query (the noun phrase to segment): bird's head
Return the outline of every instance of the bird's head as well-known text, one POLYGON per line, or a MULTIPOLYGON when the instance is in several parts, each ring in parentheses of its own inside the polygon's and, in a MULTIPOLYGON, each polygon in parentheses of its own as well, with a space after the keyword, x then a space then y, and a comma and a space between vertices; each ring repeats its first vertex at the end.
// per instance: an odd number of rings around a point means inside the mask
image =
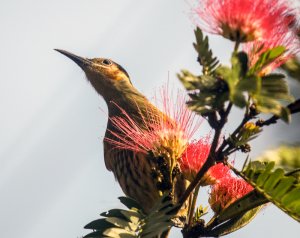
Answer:
POLYGON ((64 50, 57 49, 55 50, 66 56, 76 63, 85 73, 89 82, 90 82, 98 93, 103 96, 106 101, 114 100, 116 96, 121 94, 128 89, 133 88, 128 74, 124 68, 118 64, 109 59, 103 58, 96 58, 90 59, 78 56, 69 52, 64 50))

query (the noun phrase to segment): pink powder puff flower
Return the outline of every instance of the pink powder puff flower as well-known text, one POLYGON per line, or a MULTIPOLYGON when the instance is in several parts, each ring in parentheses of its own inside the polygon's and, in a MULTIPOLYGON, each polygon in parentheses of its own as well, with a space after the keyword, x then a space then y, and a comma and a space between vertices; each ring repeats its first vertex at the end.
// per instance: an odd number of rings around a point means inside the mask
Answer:
MULTIPOLYGON (((210 142, 210 136, 201 139, 190 144, 189 144, 187 148, 183 154, 181 159, 179 161, 180 167, 182 171, 185 176, 185 178, 191 181, 195 178, 196 175, 202 167, 206 160, 209 154, 211 145, 210 142)), ((221 163, 218 163, 210 168, 201 180, 201 185, 203 186, 215 184, 219 180, 230 175, 230 169, 226 166, 221 163)))
POLYGON ((202 29, 213 34, 219 34, 231 40, 241 42, 247 42, 255 40, 264 40, 274 36, 277 32, 281 33, 284 26, 282 24, 285 20, 287 16, 292 15, 293 10, 289 8, 289 2, 285 0, 212 0, 198 0, 199 5, 194 8, 196 24, 202 29))
POLYGON ((231 177, 226 177, 228 178, 221 179, 219 182, 212 186, 209 199, 209 203, 212 209, 215 213, 218 213, 240 198, 244 196, 253 190, 253 187, 244 180, 239 178, 231 177))
POLYGON ((186 98, 180 91, 175 99, 169 97, 167 86, 161 90, 162 112, 159 114, 157 108, 151 105, 143 112, 139 112, 142 119, 142 123, 137 123, 132 116, 123 109, 119 107, 122 113, 122 116, 115 116, 110 118, 111 121, 118 130, 118 132, 110 131, 111 134, 115 136, 115 139, 106 138, 104 139, 116 147, 115 148, 130 150, 137 153, 142 153, 146 154, 150 153, 155 157, 162 157, 167 160, 171 168, 172 168, 185 150, 189 141, 200 126, 202 119, 186 107, 186 98))
POLYGON ((263 40, 262 41, 258 40, 244 44, 243 49, 248 54, 249 60, 249 66, 251 67, 255 65, 261 54, 269 50, 279 46, 283 46, 285 48, 285 52, 277 58, 275 59, 258 72, 260 75, 264 75, 268 74, 283 64, 288 60, 294 57, 299 53, 300 49, 300 43, 299 39, 295 30, 289 28, 289 25, 294 24, 290 21, 295 21, 293 18, 289 17, 282 23, 282 26, 286 25, 286 27, 282 27, 282 32, 278 31, 276 34, 272 35, 268 38, 263 40))

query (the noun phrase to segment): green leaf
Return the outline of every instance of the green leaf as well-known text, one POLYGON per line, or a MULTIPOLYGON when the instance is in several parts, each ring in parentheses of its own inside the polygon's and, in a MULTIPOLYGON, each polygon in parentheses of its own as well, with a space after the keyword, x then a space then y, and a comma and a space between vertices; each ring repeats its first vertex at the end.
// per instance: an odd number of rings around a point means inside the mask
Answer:
POLYGON ((293 97, 289 93, 288 87, 284 79, 284 75, 280 74, 270 74, 261 78, 261 86, 260 90, 256 92, 251 94, 253 100, 257 107, 257 110, 264 113, 270 113, 275 115, 279 117, 288 123, 290 120, 290 113, 288 109, 281 103, 284 101, 289 102, 293 100, 293 97))
POLYGON ((235 147, 239 147, 240 146, 245 145, 250 141, 256 138, 261 131, 262 131, 261 127, 260 127, 255 124, 251 122, 248 122, 241 128, 236 136, 230 136, 230 141, 235 147))
POLYGON ((284 81, 285 77, 283 74, 270 74, 263 77, 262 78, 261 94, 268 96, 272 96, 269 94, 273 94, 273 98, 280 100, 291 101, 293 98, 289 94, 289 90, 287 84, 285 80, 284 81))
MULTIPOLYGON (((207 225, 208 234, 214 236, 219 236, 223 235, 228 234, 236 230, 241 228, 249 223, 258 213, 265 203, 269 202, 265 197, 258 193, 258 192, 254 190, 247 194, 228 206, 223 210, 216 216, 212 218, 207 225)), ((261 164, 256 164, 252 164, 257 168, 261 168, 261 164)))
POLYGON ((244 73, 242 69, 245 66, 241 66, 245 63, 244 62, 240 62, 240 57, 239 59, 238 55, 234 54, 231 59, 232 66, 231 68, 223 66, 218 67, 216 70, 216 75, 221 78, 226 82, 229 89, 229 97, 231 102, 237 106, 241 108, 245 107, 247 103, 246 94, 245 96, 245 91, 247 91, 250 89, 244 84, 248 81, 241 80, 244 73))
POLYGON ((218 80, 212 76, 208 75, 204 75, 198 76, 193 75, 192 73, 187 70, 183 70, 182 69, 181 74, 177 74, 177 76, 187 90, 197 90, 197 89, 205 91, 212 91, 218 89, 219 83, 218 85, 218 80))
POLYGON ((256 96, 255 99, 257 105, 256 108, 259 112, 268 113, 274 114, 275 115, 282 119, 284 122, 289 123, 291 120, 291 118, 289 110, 282 105, 281 103, 276 100, 268 98, 269 97, 260 96, 256 96))
POLYGON ((97 220, 93 221, 85 226, 86 229, 93 229, 94 231, 85 236, 88 237, 109 237, 132 238, 153 237, 160 236, 164 232, 168 230, 173 224, 171 220, 174 216, 171 211, 175 210, 173 205, 171 201, 164 195, 153 207, 149 213, 150 214, 145 214, 140 210, 136 209, 141 206, 135 201, 129 198, 125 197, 118 198, 129 208, 129 210, 117 209, 113 209, 106 212, 100 214, 105 217, 97 220))
POLYGON ((147 217, 145 217, 143 227, 142 225, 142 230, 141 237, 154 237, 158 236, 168 230, 173 224, 172 220, 171 220, 174 216, 174 214, 170 213, 175 208, 172 203, 168 198, 167 196, 163 196, 153 207, 147 217))
POLYGON ((204 37, 204 36, 200 28, 196 27, 198 28, 195 31, 196 41, 193 45, 198 54, 198 61, 202 67, 203 74, 206 75, 212 75, 214 70, 215 70, 219 63, 219 62, 215 56, 214 58, 212 52, 209 47, 208 36, 204 37))
POLYGON ((135 211, 131 209, 132 210, 127 211, 123 210, 125 211, 121 211, 121 212, 127 219, 128 220, 133 223, 138 224, 136 223, 140 222, 138 221, 144 217, 137 211, 135 211))
POLYGON ((260 89, 261 91, 261 78, 252 75, 243 78, 238 82, 237 86, 237 90, 243 92, 249 92, 247 93, 252 94, 258 92, 260 89))
POLYGON ((118 198, 122 204, 123 204, 129 209, 135 208, 139 210, 141 210, 141 206, 134 200, 128 197, 123 197, 125 196, 121 197, 118 198))
POLYGON ((184 69, 181 73, 177 75, 179 79, 187 90, 192 92, 189 93, 190 99, 187 103, 190 109, 202 115, 204 115, 209 112, 216 110, 223 107, 224 103, 228 100, 228 90, 225 82, 215 77, 210 75, 206 75, 196 76, 184 69))
POLYGON ((244 52, 238 52, 236 55, 236 56, 238 59, 238 61, 240 65, 240 70, 241 74, 240 75, 241 77, 245 77, 248 71, 248 63, 249 65, 248 59, 248 55, 244 52))
POLYGON ((102 230, 104 230, 112 227, 113 225, 105 219, 103 218, 99 219, 98 219, 91 222, 84 226, 85 229, 102 230))
POLYGON ((141 214, 134 208, 130 209, 132 210, 113 209, 110 210, 106 212, 101 213, 100 215, 106 217, 117 217, 122 219, 126 219, 128 221, 135 222, 137 220, 142 218, 141 214))
MULTIPOLYGON (((265 163, 261 162, 260 166, 257 166, 257 161, 254 167, 251 161, 244 169, 241 173, 237 172, 241 176, 249 183, 263 196, 278 207, 296 220, 300 222, 300 181, 291 174, 287 174, 282 168, 275 169, 275 162, 271 162, 265 163)), ((290 153, 294 155, 296 160, 300 160, 300 154, 294 153, 299 150, 299 147, 286 147, 284 152, 280 154, 277 150, 277 155, 281 158, 290 153)), ((272 159, 272 154, 269 154, 268 160, 271 161, 272 159)))
POLYGON ((228 93, 224 92, 220 92, 219 94, 211 92, 201 92, 199 93, 190 94, 188 95, 192 98, 187 103, 188 107, 192 110, 202 115, 204 115, 219 108, 221 108, 228 99, 228 93))
POLYGON ((194 90, 198 89, 199 85, 199 78, 187 70, 183 70, 182 69, 181 74, 177 74, 177 76, 183 85, 187 90, 194 90))
POLYGON ((233 218, 227 221, 216 227, 210 231, 209 231, 207 235, 215 237, 223 236, 233 232, 239 229, 240 229, 248 224, 252 221, 262 208, 264 206, 260 206, 248 211, 243 214, 236 216, 233 218))
POLYGON ((120 218, 114 217, 109 217, 105 219, 107 220, 106 221, 112 224, 116 227, 122 228, 126 230, 131 230, 131 226, 132 227, 128 221, 120 218))
POLYGON ((193 74, 186 70, 181 71, 177 76, 189 93, 191 100, 188 101, 188 105, 190 109, 204 116, 216 110, 222 109, 224 105, 228 98, 228 88, 226 84, 222 79, 218 78, 215 74, 216 70, 219 66, 219 61, 213 56, 212 52, 209 47, 208 38, 203 35, 201 29, 197 28, 195 31, 196 43, 194 43, 194 47, 198 53, 198 61, 202 67, 203 75, 197 76, 193 74))
POLYGON ((220 213, 217 218, 219 223, 221 223, 228 220, 241 215, 248 211, 260 206, 268 202, 266 198, 255 191, 252 191, 246 195, 236 201, 229 206, 220 213))
POLYGON ((94 231, 96 232, 92 232, 84 236, 83 238, 97 238, 102 237, 106 237, 108 236, 104 236, 102 231, 94 231))
POLYGON ((106 230, 103 233, 104 236, 115 238, 133 238, 138 237, 135 234, 125 230, 121 228, 110 228, 106 230))
MULTIPOLYGON (((254 75, 260 72, 261 71, 271 63, 284 54, 286 50, 285 47, 281 46, 277 46, 277 47, 264 51, 266 52, 261 53, 258 59, 254 65, 250 68, 249 73, 250 75, 254 75)), ((253 54, 258 54, 261 50, 262 47, 258 48, 255 53, 254 51, 253 54)))
POLYGON ((133 200, 125 197, 121 197, 120 200, 130 208, 129 210, 117 209, 112 209, 107 212, 101 213, 101 217, 102 216, 106 217, 94 221, 90 223, 83 228, 88 229, 92 229, 95 231, 88 234, 87 237, 94 237, 95 234, 98 237, 120 237, 124 238, 139 237, 138 234, 140 231, 140 227, 143 220, 145 216, 142 211, 138 210, 139 209, 135 208, 140 206, 133 200))
POLYGON ((300 82, 300 63, 298 58, 291 58, 293 59, 289 59, 285 64, 284 63, 281 67, 288 75, 289 76, 294 79, 300 82))
POLYGON ((206 215, 208 212, 209 207, 208 206, 204 207, 201 205, 200 206, 196 208, 194 216, 194 221, 196 222, 200 220, 202 216, 206 215))

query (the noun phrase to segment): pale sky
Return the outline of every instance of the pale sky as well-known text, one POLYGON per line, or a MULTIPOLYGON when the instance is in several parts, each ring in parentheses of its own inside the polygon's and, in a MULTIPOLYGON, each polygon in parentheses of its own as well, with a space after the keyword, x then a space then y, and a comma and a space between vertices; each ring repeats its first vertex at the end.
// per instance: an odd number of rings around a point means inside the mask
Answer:
MULTIPOLYGON (((121 64, 128 72, 134 85, 147 96, 151 96, 155 88, 161 86, 169 78, 170 83, 180 87, 175 74, 184 68, 196 73, 200 72, 192 45, 194 38, 193 32, 194 26, 189 18, 189 8, 185 0, 83 0, 75 1, 67 0, 53 1, 33 0, 22 1, 12 0, 8 1, 0 0, 0 74, 0 116, 0 237, 11 238, 19 237, 30 238, 76 238, 88 233, 82 227, 98 217, 101 212, 120 206, 117 197, 123 195, 112 174, 106 170, 103 160, 102 140, 106 126, 106 106, 102 98, 98 96, 87 82, 81 69, 68 59, 52 49, 61 48, 85 57, 108 57, 121 64)), ((293 237, 300 232, 300 227, 298 223, 270 204, 250 225, 228 236, 234 238, 270 237, 274 238, 293 237)), ((299 129, 295 127, 295 123, 288 127, 282 124, 265 130, 265 135, 253 143, 254 148, 252 155, 257 155, 265 148, 271 148, 280 142, 299 140, 299 129)), ((223 62, 227 62, 233 46, 230 42, 215 36, 211 40, 214 51, 223 62)), ((237 111, 230 119, 233 124, 237 123, 241 112, 237 111)), ((202 133, 208 132, 208 127, 203 124, 202 133)), ((179 233, 175 231, 171 237, 180 237, 179 233)), ((225 131, 230 132, 233 127, 227 127, 225 131)), ((299 87, 293 86, 295 91, 299 91, 299 87)))

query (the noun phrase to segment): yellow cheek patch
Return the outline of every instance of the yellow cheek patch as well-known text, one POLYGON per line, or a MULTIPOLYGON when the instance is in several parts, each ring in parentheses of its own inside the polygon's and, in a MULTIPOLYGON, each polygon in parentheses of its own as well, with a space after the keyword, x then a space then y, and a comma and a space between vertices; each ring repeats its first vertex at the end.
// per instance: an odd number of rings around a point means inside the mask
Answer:
POLYGON ((108 78, 115 81, 125 80, 130 81, 128 76, 121 70, 115 65, 107 66, 100 65, 96 65, 97 69, 97 72, 104 76, 102 77, 108 78))
POLYGON ((115 71, 113 75, 113 78, 118 81, 121 80, 128 80, 128 78, 123 72, 119 71, 115 71))

